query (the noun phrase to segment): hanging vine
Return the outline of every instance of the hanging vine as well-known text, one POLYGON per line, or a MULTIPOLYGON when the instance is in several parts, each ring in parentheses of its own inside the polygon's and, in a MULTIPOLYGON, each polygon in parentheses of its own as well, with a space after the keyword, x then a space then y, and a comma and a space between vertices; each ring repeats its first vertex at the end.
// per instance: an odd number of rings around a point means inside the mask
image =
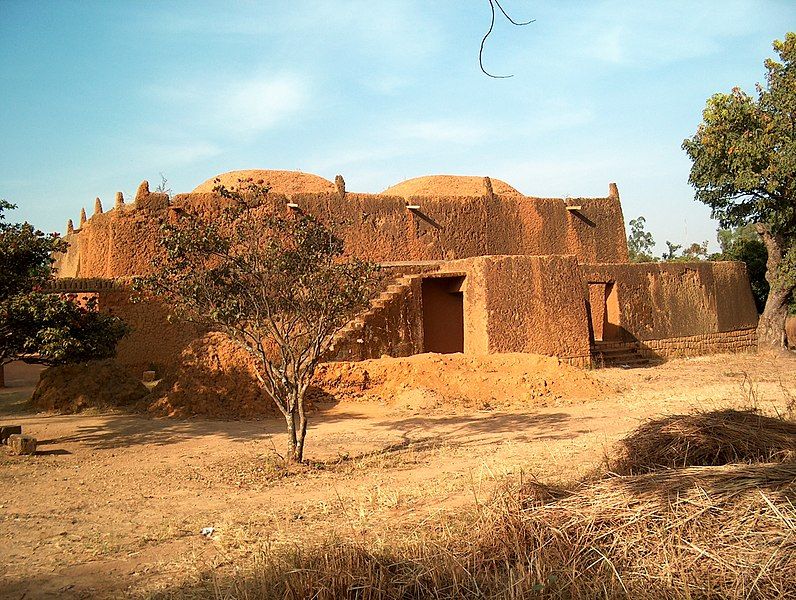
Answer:
POLYGON ((493 30, 495 22, 495 5, 507 20, 512 24, 516 26, 524 26, 529 24, 535 22, 535 19, 523 22, 515 21, 504 9, 500 3, 500 0, 488 0, 491 11, 491 18, 489 27, 481 41, 479 53, 479 65, 482 72, 488 76, 496 79, 513 77, 513 75, 494 75, 486 70, 483 63, 483 55, 485 43, 493 30))

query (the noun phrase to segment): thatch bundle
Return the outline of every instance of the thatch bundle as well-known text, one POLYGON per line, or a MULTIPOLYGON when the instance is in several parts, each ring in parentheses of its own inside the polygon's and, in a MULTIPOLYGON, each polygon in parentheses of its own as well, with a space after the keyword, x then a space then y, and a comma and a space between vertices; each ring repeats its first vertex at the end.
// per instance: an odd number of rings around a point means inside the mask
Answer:
POLYGON ((480 507, 477 520, 448 523, 435 534, 425 531, 416 538, 390 541, 384 545, 329 542, 319 545, 272 548, 245 571, 237 571, 233 581, 211 576, 185 590, 173 590, 167 597, 201 597, 212 589, 219 598, 275 599, 362 599, 547 598, 722 599, 726 598, 796 598, 796 463, 683 468, 638 476, 614 477, 585 484, 567 494, 560 489, 547 490, 538 482, 529 490, 505 490, 495 502, 480 507))
POLYGON ((619 474, 640 474, 664 468, 675 468, 689 466, 714 466, 734 463, 779 462, 796 459, 796 423, 763 415, 757 411, 728 409, 708 412, 697 412, 686 415, 674 415, 650 421, 642 425, 620 442, 616 458, 609 461, 609 470, 619 474))
POLYGON ((187 590, 174 590, 176 597, 198 597, 211 588, 217 597, 257 599, 340 598, 374 599, 533 598, 729 599, 796 598, 796 462, 753 462, 768 457, 782 458, 793 451, 793 424, 747 411, 720 411, 662 419, 642 426, 625 439, 624 451, 637 458, 631 469, 651 471, 640 475, 612 475, 583 483, 573 489, 555 488, 536 482, 513 489, 503 489, 494 502, 478 507, 477 517, 446 522, 439 530, 378 546, 329 542, 323 545, 269 549, 249 571, 237 572, 232 582, 209 577, 187 590), (720 462, 735 458, 744 463, 653 470, 658 465, 720 462))
MULTIPOLYGON (((676 469, 636 476, 613 477, 581 486, 566 497, 547 501, 527 502, 519 509, 510 502, 490 519, 492 525, 482 533, 478 553, 494 565, 518 563, 531 566, 535 582, 557 579, 555 585, 548 585, 550 594, 577 597, 686 598, 777 598, 796 597, 796 463, 761 463, 753 465, 732 465, 676 469)), ((542 496, 535 489, 534 498, 542 496)))

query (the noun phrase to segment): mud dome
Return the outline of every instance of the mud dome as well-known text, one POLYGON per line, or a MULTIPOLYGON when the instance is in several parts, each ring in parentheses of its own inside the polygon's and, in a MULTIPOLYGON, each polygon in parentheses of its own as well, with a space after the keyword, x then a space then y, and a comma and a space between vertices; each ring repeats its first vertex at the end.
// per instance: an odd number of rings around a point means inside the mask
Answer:
POLYGON ((316 175, 301 172, 277 170, 240 170, 232 171, 218 175, 207 180, 196 187, 192 193, 212 193, 217 186, 223 186, 229 189, 233 189, 249 179, 255 183, 259 182, 270 187, 271 192, 290 195, 298 193, 315 193, 334 192, 336 188, 334 183, 316 175))
MULTIPOLYGON (((482 177, 468 176, 436 175, 409 179, 388 188, 381 193, 384 195, 410 198, 414 196, 432 196, 455 197, 459 196, 472 197, 479 197, 485 194, 484 180, 482 177)), ((523 196, 520 192, 505 182, 497 179, 490 179, 493 194, 504 196, 523 196)))
MULTIPOLYGON (((578 366, 644 366, 668 357, 755 350, 757 317, 745 265, 736 261, 665 264, 629 264, 618 186, 610 183, 605 197, 556 199, 525 196, 507 183, 487 177, 438 175, 405 180, 376 195, 349 192, 341 175, 331 180, 305 173, 267 170, 231 171, 208 179, 191 193, 170 196, 150 192, 146 181, 139 188, 134 202, 127 204, 119 193, 113 209, 104 213, 98 201, 93 215, 68 234, 69 250, 57 258, 59 280, 53 290, 96 295, 100 308, 126 319, 133 331, 119 346, 119 361, 134 375, 154 369, 164 381, 148 406, 159 414, 260 415, 263 403, 250 369, 222 339, 196 327, 167 321, 168 309, 156 302, 134 305, 129 302, 128 278, 151 271, 152 261, 159 253, 159 227, 190 211, 212 221, 228 202, 211 190, 220 183, 231 188, 247 178, 271 187, 260 210, 288 213, 296 208, 330 225, 344 241, 347 254, 381 263, 388 276, 370 308, 354 318, 337 334, 328 360, 346 363, 429 353, 484 361, 489 355, 519 353, 552 357, 555 362, 578 366)), ((550 366, 537 360, 521 362, 526 379, 550 366)), ((420 393, 451 400, 457 393, 431 386, 420 393)), ((525 395, 540 395, 533 383, 525 395)), ((327 365, 323 373, 333 373, 337 367, 327 365)), ((519 377, 510 387, 523 388, 519 377)), ((368 369, 371 380, 379 369, 368 369)), ((556 376, 545 381, 555 387, 556 376)), ((463 381, 476 384, 462 372, 463 381)))

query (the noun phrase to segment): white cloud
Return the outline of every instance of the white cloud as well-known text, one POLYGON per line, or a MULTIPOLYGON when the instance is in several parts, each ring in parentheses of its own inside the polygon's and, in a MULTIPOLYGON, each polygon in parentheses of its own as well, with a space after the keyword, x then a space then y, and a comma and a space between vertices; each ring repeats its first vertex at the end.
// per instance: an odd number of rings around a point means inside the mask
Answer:
POLYGON ((530 116, 525 116, 515 119, 485 119, 481 116, 468 119, 436 119, 407 121, 388 129, 396 140, 411 140, 427 143, 435 143, 451 145, 474 145, 490 141, 505 140, 531 137, 583 126, 593 121, 594 117, 593 111, 587 107, 574 107, 563 104, 550 103, 547 107, 541 107, 530 116))
POLYGON ((308 107, 310 83, 306 78, 296 74, 280 73, 237 78, 225 77, 211 77, 199 82, 187 82, 167 90, 159 89, 153 90, 164 104, 168 105, 184 124, 184 129, 188 129, 203 137, 221 138, 250 139, 293 118, 308 107))
POLYGON ((217 104, 219 120, 228 130, 243 134, 255 134, 269 129, 295 114, 305 107, 308 99, 307 85, 305 81, 298 77, 290 75, 270 77, 240 81, 231 84, 214 98, 212 103, 217 104))
POLYGON ((133 149, 133 153, 137 155, 136 162, 140 164, 148 164, 155 168, 160 168, 180 166, 207 159, 219 155, 222 151, 220 147, 215 144, 205 141, 186 141, 182 142, 159 142, 145 143, 133 149))
POLYGON ((461 144, 475 144, 489 137, 490 128, 470 122, 450 120, 430 120, 426 121, 414 121, 402 124, 394 129, 395 138, 409 140, 414 140, 427 143, 461 144))
POLYGON ((434 18, 430 16, 425 3, 405 0, 336 0, 332 2, 325 0, 313 0, 308 2, 299 2, 287 21, 298 31, 317 30, 318 24, 323 24, 323 29, 341 37, 359 52, 396 58, 403 62, 426 57, 441 48, 445 37, 445 28, 434 18))
POLYGON ((629 3, 623 0, 610 0, 590 6, 574 24, 575 38, 585 40, 584 47, 586 55, 603 62, 628 65, 665 64, 720 52, 730 38, 750 34, 750 24, 759 6, 750 0, 728 0, 718 5, 714 3, 696 3, 684 0, 673 0, 663 4, 629 3))

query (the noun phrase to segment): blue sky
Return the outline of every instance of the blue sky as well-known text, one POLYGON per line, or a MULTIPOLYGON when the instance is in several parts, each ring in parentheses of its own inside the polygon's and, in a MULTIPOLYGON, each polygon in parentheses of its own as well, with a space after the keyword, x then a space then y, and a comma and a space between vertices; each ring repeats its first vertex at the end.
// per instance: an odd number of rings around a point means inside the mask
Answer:
POLYGON ((490 18, 488 0, 307 0, 243 2, 0 1, 0 196, 20 206, 13 219, 27 219, 46 230, 64 231, 67 218, 77 219, 82 205, 90 212, 98 195, 108 208, 117 189, 130 196, 143 178, 155 185, 163 172, 173 192, 188 191, 215 173, 244 168, 296 169, 332 178, 340 172, 351 191, 378 192, 402 179, 436 173, 486 175, 505 180, 530 196, 603 196, 612 180, 618 183, 626 220, 644 214, 661 251, 666 239, 679 243, 708 240, 715 247, 715 225, 686 182, 690 164, 679 144, 696 129, 707 97, 737 85, 750 91, 764 77, 763 59, 772 55, 771 42, 796 25, 795 1, 541 2, 502 0, 515 19, 537 19, 532 25, 516 29, 500 18, 484 52, 487 69, 513 78, 490 80, 478 70, 477 50, 490 18))

